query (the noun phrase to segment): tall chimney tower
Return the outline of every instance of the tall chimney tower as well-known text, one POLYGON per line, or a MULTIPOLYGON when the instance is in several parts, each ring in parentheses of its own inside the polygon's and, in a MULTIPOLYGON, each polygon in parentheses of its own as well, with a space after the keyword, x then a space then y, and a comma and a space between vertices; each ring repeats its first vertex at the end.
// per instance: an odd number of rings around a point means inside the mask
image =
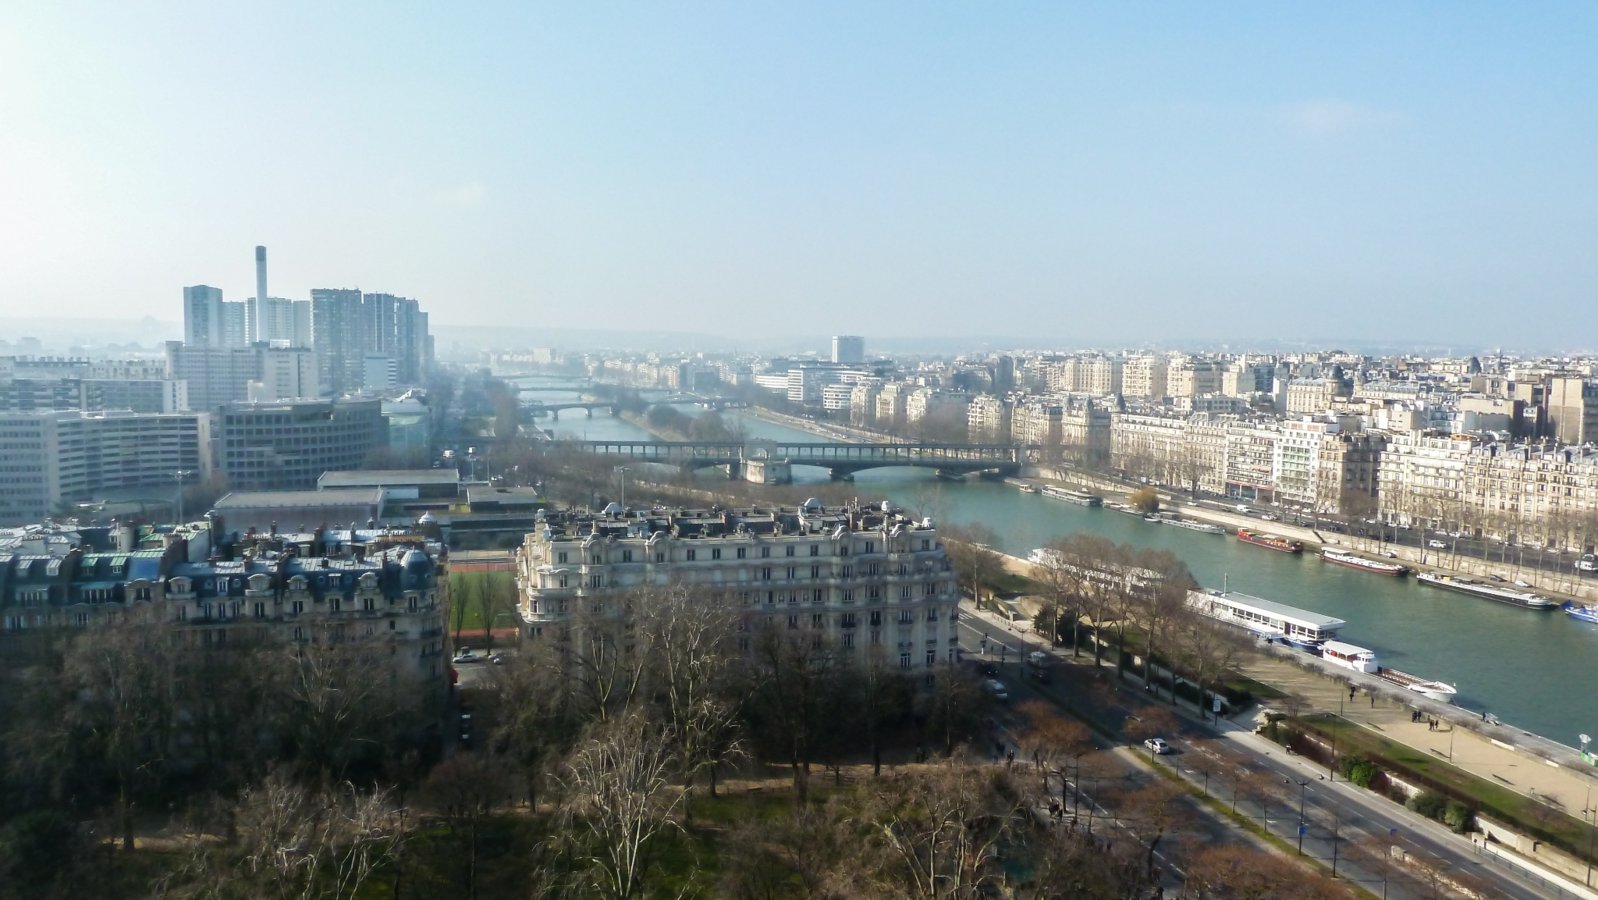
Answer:
POLYGON ((247 339, 252 342, 261 342, 270 340, 272 336, 262 316, 268 316, 268 306, 266 248, 263 244, 255 247, 256 283, 256 295, 247 315, 250 333, 247 339))

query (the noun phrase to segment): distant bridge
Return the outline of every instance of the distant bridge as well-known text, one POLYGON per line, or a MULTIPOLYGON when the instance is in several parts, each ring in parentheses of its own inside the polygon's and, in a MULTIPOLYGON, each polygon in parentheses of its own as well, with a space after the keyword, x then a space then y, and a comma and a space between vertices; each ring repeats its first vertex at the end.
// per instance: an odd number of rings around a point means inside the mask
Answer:
POLYGON ((760 460, 826 468, 834 479, 846 479, 861 471, 886 467, 920 467, 933 469, 942 476, 957 477, 976 472, 1009 475, 1017 474, 1033 448, 1004 445, 958 445, 925 443, 851 444, 820 442, 789 442, 756 440, 741 442, 601 441, 557 441, 553 444, 609 458, 675 465, 687 470, 726 465, 735 477, 745 460, 760 460))
POLYGON ((614 417, 618 410, 617 404, 611 401, 566 401, 551 403, 547 403, 531 399, 524 404, 524 408, 532 415, 536 417, 547 413, 555 420, 559 420, 559 411, 573 409, 583 409, 587 411, 587 415, 591 418, 595 409, 607 410, 614 417))

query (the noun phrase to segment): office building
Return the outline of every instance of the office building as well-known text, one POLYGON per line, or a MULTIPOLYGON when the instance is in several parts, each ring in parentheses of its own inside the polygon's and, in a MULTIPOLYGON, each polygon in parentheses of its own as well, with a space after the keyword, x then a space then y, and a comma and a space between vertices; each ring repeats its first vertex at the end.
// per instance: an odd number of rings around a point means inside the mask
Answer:
POLYGON ((208 411, 227 403, 318 397, 321 393, 315 354, 307 348, 272 347, 262 344, 233 347, 196 347, 170 340, 166 345, 167 374, 171 379, 186 381, 189 409, 208 411))
POLYGON ((184 287, 184 343, 196 347, 223 347, 223 293, 221 289, 205 285, 184 287))
POLYGON ((325 471, 361 468, 374 452, 387 446, 387 430, 379 399, 230 404, 215 412, 213 427, 217 467, 235 490, 311 490, 325 471))
POLYGON ((831 362, 839 364, 854 365, 862 365, 865 361, 864 343, 862 336, 840 335, 832 337, 831 362))
POLYGON ((954 571, 931 519, 916 520, 872 506, 825 507, 813 499, 798 507, 726 510, 662 509, 629 512, 614 506, 599 514, 581 512, 549 514, 516 553, 520 616, 525 638, 581 646, 588 629, 606 629, 624 646, 633 633, 624 617, 661 585, 679 584, 701 596, 712 592, 738 613, 737 648, 751 654, 757 641, 774 635, 800 639, 861 662, 876 652, 901 669, 927 672, 956 660, 958 600, 954 571))
POLYGON ((206 480, 213 470, 208 417, 199 413, 147 414, 116 412, 49 411, 0 414, 0 521, 11 523, 37 521, 55 513, 62 504, 129 495, 153 496, 164 499, 174 495, 179 471, 194 482, 206 480))

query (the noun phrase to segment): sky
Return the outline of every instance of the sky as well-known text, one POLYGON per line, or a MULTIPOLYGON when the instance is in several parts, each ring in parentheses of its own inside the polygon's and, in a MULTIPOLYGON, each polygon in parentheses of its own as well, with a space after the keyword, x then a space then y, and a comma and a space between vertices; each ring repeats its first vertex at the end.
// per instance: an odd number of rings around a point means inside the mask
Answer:
POLYGON ((1126 346, 1175 341, 1411 339, 1482 347, 1580 349, 1598 346, 1598 54, 1598 5, 1579 3, 564 3, 91 3, 20 0, 0 5, 0 314, 180 320, 183 285, 210 283, 235 300, 254 294, 253 246, 268 245, 272 295, 306 299, 312 287, 353 287, 417 297, 438 324, 694 331, 755 339, 793 333, 912 337, 1020 334, 1040 344, 1126 346))

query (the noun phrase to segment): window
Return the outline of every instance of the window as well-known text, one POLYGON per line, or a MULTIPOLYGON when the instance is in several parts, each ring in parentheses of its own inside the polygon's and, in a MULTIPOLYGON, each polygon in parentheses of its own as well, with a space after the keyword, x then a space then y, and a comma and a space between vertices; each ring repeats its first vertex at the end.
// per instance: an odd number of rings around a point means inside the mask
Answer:
POLYGON ((304 601, 300 600, 294 600, 291 605, 291 613, 297 615, 304 613, 304 601))
POLYGON ((770 558, 770 547, 761 547, 761 558, 770 558))
POLYGON ((872 611, 869 615, 869 622, 871 626, 876 627, 881 625, 881 611, 872 611))
POLYGON ((874 541, 865 541, 864 554, 871 554, 875 552, 874 541))
POLYGON ((809 548, 809 555, 813 557, 819 556, 820 546, 815 544, 811 544, 809 548))
POLYGON ((266 618, 266 606, 264 602, 255 602, 253 605, 253 614, 256 619, 266 618))
POLYGON ((912 612, 909 610, 901 610, 899 614, 898 621, 901 624, 912 624, 912 612))
POLYGON ((691 548, 686 551, 686 558, 688 561, 692 561, 696 560, 696 549, 691 548))
POLYGON ((655 563, 665 563, 665 553, 662 551, 655 553, 655 563))
POLYGON ((822 603, 824 600, 824 592, 820 589, 814 589, 812 592, 812 603, 822 603))
POLYGON ((926 551, 931 549, 931 544, 930 539, 922 539, 920 547, 921 550, 926 551))
POLYGON ((368 612, 375 611, 375 599, 369 596, 363 599, 363 609, 368 612))
POLYGON ((796 547, 790 545, 785 548, 786 551, 785 554, 788 557, 792 557, 796 555, 796 547))
POLYGON ((558 586, 561 588, 565 588, 569 587, 568 575, 563 574, 558 577, 558 586))
POLYGON ((820 565, 811 565, 810 576, 812 579, 816 579, 820 577, 820 565))
POLYGON ((565 551, 560 551, 557 555, 557 563, 564 564, 568 562, 568 553, 565 551))
POLYGON ((851 631, 843 633, 842 642, 842 646, 846 649, 853 649, 855 646, 855 634, 851 631))
POLYGON ((940 618, 940 611, 935 607, 927 609, 926 621, 931 622, 937 622, 940 618))
POLYGON ((812 629, 822 629, 824 626, 824 618, 822 614, 812 614, 812 629))
POLYGON ((797 629, 799 626, 799 615, 791 615, 787 617, 787 627, 790 629, 797 629))
POLYGON ((796 577, 796 567, 792 566, 788 566, 786 570, 786 578, 793 581, 796 577))
POLYGON ((633 560, 633 553, 631 549, 624 549, 622 553, 622 563, 631 563, 633 560))
POLYGON ((935 666, 936 662, 937 651, 933 649, 926 650, 925 665, 930 668, 935 666))
POLYGON ((911 668, 911 653, 905 652, 900 654, 900 668, 907 670, 911 668))
POLYGON ((771 580, 771 573, 772 571, 770 567, 765 567, 761 569, 761 580, 767 581, 771 580))
POLYGON ((602 557, 600 553, 595 553, 590 556, 590 561, 592 565, 598 565, 602 563, 602 557))
POLYGON ((712 548, 711 557, 713 560, 717 560, 721 559, 721 548, 712 548))
POLYGON ((738 547, 736 550, 736 559, 744 559, 746 555, 747 548, 743 547, 738 547))

